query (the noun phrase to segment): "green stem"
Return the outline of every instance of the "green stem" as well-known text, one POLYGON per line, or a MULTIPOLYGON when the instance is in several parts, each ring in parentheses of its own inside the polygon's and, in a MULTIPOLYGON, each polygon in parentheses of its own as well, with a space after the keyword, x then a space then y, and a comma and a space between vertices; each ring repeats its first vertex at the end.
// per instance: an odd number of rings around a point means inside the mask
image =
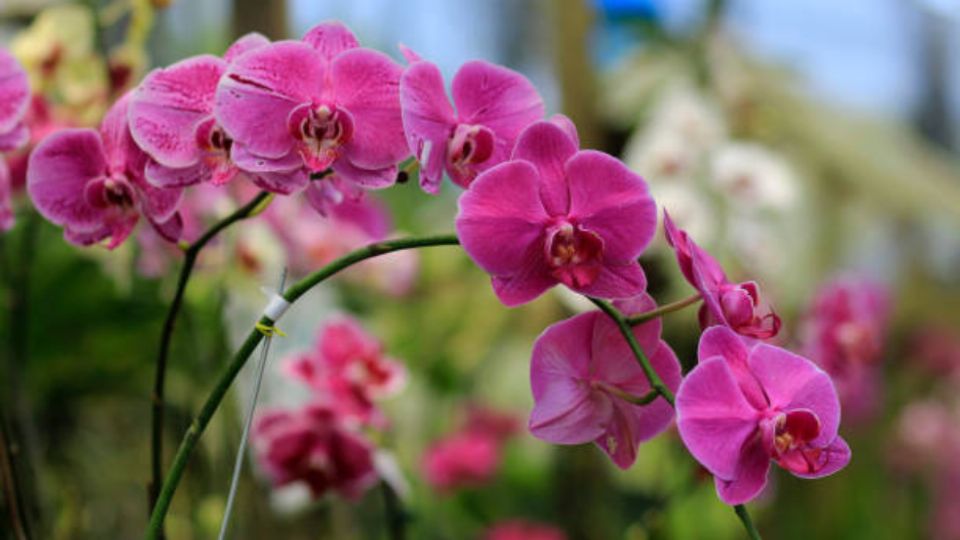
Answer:
POLYGON ((642 313, 631 316, 626 318, 628 324, 634 326, 662 316, 666 314, 680 310, 701 300, 702 296, 698 293, 691 296, 672 303, 666 304, 655 309, 642 313))
POLYGON ((756 528, 746 508, 743 504, 741 504, 734 507, 736 514, 742 523, 747 532, 750 539, 753 540, 762 540, 760 533, 756 528))
POLYGON ((165 376, 170 347, 175 326, 191 274, 201 250, 222 231, 234 223, 256 214, 270 201, 272 194, 263 190, 249 202, 211 227, 194 242, 184 249, 185 257, 180 271, 175 294, 167 313, 162 332, 155 369, 153 390, 151 395, 152 407, 151 430, 151 480, 148 486, 148 511, 152 512, 158 498, 163 475, 163 432, 165 405, 164 395, 165 389, 165 376))
POLYGON ((598 307, 612 319, 617 325, 621 333, 627 341, 632 351, 640 365, 652 389, 660 395, 672 406, 674 405, 674 395, 656 372, 637 341, 629 324, 624 316, 612 305, 608 302, 599 299, 588 297, 588 299, 598 307))
MULTIPOLYGON (((233 381, 263 337, 259 329, 253 328, 232 360, 224 369, 203 406, 185 434, 158 497, 145 536, 148 540, 160 537, 165 517, 190 457, 202 433, 214 415, 233 381)), ((459 241, 454 234, 428 237, 396 239, 375 243, 349 253, 299 281, 284 292, 283 297, 291 304, 312 288, 325 280, 359 262, 395 251, 425 247, 448 245, 458 245, 459 241)), ((276 322, 263 315, 259 321, 262 326, 271 327, 276 322)))

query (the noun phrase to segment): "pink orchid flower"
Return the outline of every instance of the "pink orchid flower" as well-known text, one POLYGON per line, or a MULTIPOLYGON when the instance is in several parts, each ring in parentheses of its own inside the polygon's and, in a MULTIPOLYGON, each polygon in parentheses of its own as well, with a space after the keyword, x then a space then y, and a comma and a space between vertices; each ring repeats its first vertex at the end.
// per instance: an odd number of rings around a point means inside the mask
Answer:
POLYGON ((400 109, 399 84, 402 68, 383 53, 360 47, 352 33, 340 23, 328 22, 316 26, 305 35, 302 41, 280 41, 243 54, 229 66, 216 91, 215 117, 239 146, 232 156, 238 167, 260 175, 264 188, 278 193, 289 194, 306 186, 310 175, 331 168, 344 179, 370 189, 388 187, 395 182, 398 162, 409 154, 404 137, 400 109))
POLYGON ((146 182, 143 175, 148 157, 136 145, 129 133, 127 119, 129 94, 122 98, 108 111, 98 131, 90 129, 65 129, 48 136, 31 154, 27 176, 27 190, 38 211, 51 222, 63 226, 67 240, 78 245, 89 245, 109 238, 108 248, 113 249, 122 243, 132 231, 142 213, 161 235, 174 242, 181 232, 181 221, 176 211, 182 195, 182 189, 160 189, 146 182))
POLYGON ((496 523, 484 533, 483 540, 566 540, 567 536, 559 529, 551 525, 516 519, 512 519, 496 523))
POLYGON ((374 468, 372 445, 358 434, 348 430, 341 424, 335 411, 323 405, 310 404, 299 410, 276 410, 263 413, 258 417, 251 436, 258 460, 274 485, 281 486, 296 482, 306 483, 315 499, 332 490, 352 500, 359 499, 366 490, 376 483, 377 474, 374 468))
POLYGON ((24 122, 30 100, 30 94, 29 81, 26 73, 13 56, 4 49, 0 48, 0 152, 9 151, 16 149, 26 143, 29 137, 29 131, 24 122))
POLYGON ((501 461, 501 445, 497 439, 486 433, 468 430, 461 432, 457 432, 433 443, 424 454, 422 465, 426 481, 433 487, 442 492, 450 492, 458 489, 481 486, 489 482, 495 475, 501 461))
POLYGON ((344 417, 366 424, 383 425, 387 422, 374 402, 398 393, 406 383, 406 371, 400 363, 386 356, 381 343, 365 331, 355 319, 343 317, 326 324, 320 329, 314 350, 287 363, 287 373, 308 384, 321 394, 317 398, 329 404, 333 409, 344 417))
POLYGON ((839 434, 840 406, 836 391, 828 375, 807 359, 775 346, 741 338, 728 327, 716 326, 703 332, 698 351, 699 363, 685 378, 676 396, 677 422, 681 438, 692 455, 713 474, 720 499, 731 505, 745 503, 755 498, 765 486, 771 460, 800 478, 818 478, 832 474, 846 466, 850 459, 850 449, 839 434))
MULTIPOLYGON (((555 444, 578 444, 593 442, 608 454, 618 468, 627 469, 635 462, 639 444, 655 436, 667 428, 673 417, 673 408, 664 400, 658 399, 646 405, 634 404, 628 399, 645 395, 651 388, 643 371, 617 326, 603 312, 591 311, 552 325, 535 341, 531 366, 531 382, 535 404, 529 422, 530 431, 536 437, 555 444)), ((656 319, 634 328, 634 335, 656 371, 672 391, 680 384, 681 374, 679 362, 670 347, 660 339, 661 322, 656 319)), ((654 301, 646 294, 629 302, 630 312, 642 312, 656 307, 654 301)))
POLYGON ((664 211, 663 223, 667 241, 674 250, 683 276, 701 294, 703 301, 699 314, 701 327, 705 329, 714 325, 727 325, 741 335, 759 339, 768 339, 777 335, 781 325, 780 319, 772 309, 762 307, 760 291, 756 282, 732 283, 718 262, 712 256, 693 241, 686 232, 676 227, 668 213, 664 211))
POLYGON ((869 418, 878 407, 881 388, 878 366, 883 351, 890 311, 890 299, 888 291, 880 284, 860 278, 849 276, 829 281, 817 292, 809 312, 806 316, 803 331, 804 354, 829 373, 836 384, 841 401, 849 419, 862 420, 869 418))
POLYGON ((219 186, 227 182, 241 172, 232 159, 233 141, 214 118, 215 95, 218 83, 231 61, 248 51, 270 44, 266 38, 258 34, 247 34, 229 48, 222 59, 211 55, 201 55, 183 60, 166 68, 157 69, 148 74, 131 96, 129 115, 131 134, 139 146, 152 158, 146 167, 146 180, 159 187, 181 187, 209 181, 219 186))
POLYGON ((400 90, 404 127, 409 148, 421 164, 420 186, 429 193, 438 193, 444 168, 455 183, 466 188, 479 173, 508 159, 516 139, 524 128, 543 117, 544 107, 537 90, 527 79, 517 72, 482 61, 467 62, 457 71, 452 82, 453 107, 445 94, 443 78, 438 67, 428 61, 414 61, 401 77, 400 90))
POLYGON ((637 259, 652 238, 656 228, 656 207, 645 182, 613 157, 595 150, 580 151, 567 129, 554 122, 540 121, 529 126, 519 137, 510 160, 481 173, 460 199, 456 228, 464 249, 477 264, 491 275, 495 292, 505 305, 514 306, 529 302, 559 282, 579 293, 606 298, 626 298, 645 290, 646 279, 637 259))

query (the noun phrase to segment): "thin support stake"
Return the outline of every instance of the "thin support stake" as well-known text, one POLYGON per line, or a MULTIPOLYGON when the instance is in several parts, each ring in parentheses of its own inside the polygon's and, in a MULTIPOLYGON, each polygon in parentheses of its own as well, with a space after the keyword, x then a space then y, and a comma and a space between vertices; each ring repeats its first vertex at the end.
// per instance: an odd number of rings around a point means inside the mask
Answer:
MULTIPOLYGON (((265 334, 254 383, 253 393, 246 416, 240 444, 237 452, 225 509, 220 528, 218 540, 225 540, 234 504, 248 439, 267 361, 273 334, 265 334)), ((281 274, 278 293, 282 293, 286 283, 287 271, 285 267, 281 274)))

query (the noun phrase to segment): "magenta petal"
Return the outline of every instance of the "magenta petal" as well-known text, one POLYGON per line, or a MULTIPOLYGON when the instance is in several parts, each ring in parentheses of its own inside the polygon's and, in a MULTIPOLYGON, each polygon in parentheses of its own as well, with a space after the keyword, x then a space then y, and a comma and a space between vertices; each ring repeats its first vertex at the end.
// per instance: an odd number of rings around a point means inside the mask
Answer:
MULTIPOLYGON (((606 381, 614 383, 625 382, 643 374, 627 342, 621 334, 618 326, 607 316, 600 312, 593 312, 597 317, 593 330, 593 344, 592 355, 595 360, 595 369, 597 376, 606 381)), ((656 319, 643 324, 633 327, 633 333, 645 354, 649 357, 659 346, 662 323, 656 319)))
POLYGON ((296 150, 292 150, 286 154, 275 158, 269 158, 258 156, 249 152, 245 146, 238 144, 234 144, 231 150, 230 158, 236 166, 243 170, 251 173, 274 172, 281 172, 290 171, 294 169, 303 168, 303 163, 302 159, 296 150))
POLYGON ((743 451, 739 468, 735 478, 727 481, 717 475, 715 479, 716 490, 720 499, 727 504, 732 505, 743 504, 750 501, 760 494, 766 485, 770 459, 758 438, 746 446, 743 451))
POLYGON ((226 62, 214 56, 203 55, 184 60, 165 68, 152 71, 132 94, 128 112, 131 134, 139 146, 158 162, 169 167, 181 168, 195 164, 200 156, 196 135, 197 125, 212 115, 217 84, 226 68, 226 62))
POLYGON ((283 195, 288 195, 299 191, 308 185, 310 181, 309 175, 303 167, 285 171, 274 171, 253 173, 251 177, 254 183, 259 187, 264 190, 283 195))
POLYGON ((529 428, 532 434, 536 437, 549 442, 559 444, 579 444, 593 441, 603 433, 613 411, 611 400, 603 393, 589 391, 589 389, 573 379, 559 378, 550 381, 551 391, 541 396, 531 413, 529 428))
POLYGON ((87 182, 107 174, 103 146, 99 135, 91 129, 65 129, 48 136, 31 153, 27 170, 27 190, 37 210, 48 220, 59 225, 69 225, 77 231, 89 231, 102 225, 101 211, 91 206, 84 198, 84 189, 87 182))
POLYGON ((27 74, 12 55, 4 49, 0 49, 0 134, 4 134, 17 128, 26 113, 30 98, 30 92, 27 74))
POLYGON ((614 299, 632 297, 645 291, 647 282, 644 272, 638 262, 632 261, 624 264, 604 264, 595 278, 588 286, 580 288, 573 288, 578 292, 590 296, 601 298, 614 299))
POLYGON ((398 168, 394 165, 378 169, 367 169, 356 166, 347 158, 337 160, 333 163, 332 168, 336 173, 344 179, 352 182, 365 189, 384 189, 392 186, 396 183, 398 168))
POLYGON ((423 60, 421 56, 411 48, 402 43, 398 43, 398 49, 408 64, 413 64, 416 62, 423 60))
POLYGON ((145 177, 148 182, 154 186, 160 188, 179 188, 209 181, 212 179, 212 170, 203 164, 199 163, 189 166, 181 168, 173 168, 164 166, 151 159, 147 164, 145 171, 145 177))
POLYGON ((425 61, 413 63, 404 73, 400 82, 400 95, 403 123, 409 150, 413 153, 421 165, 420 176, 421 187, 429 193, 436 193, 439 189, 445 162, 447 144, 455 123, 453 110, 445 93, 442 75, 434 64, 425 61))
POLYGON ((171 243, 175 243, 179 241, 183 232, 183 221, 181 216, 179 213, 175 213, 174 215, 164 222, 149 221, 154 230, 163 238, 171 243))
POLYGON ((769 398, 771 407, 780 410, 809 409, 816 415, 821 424, 820 435, 809 443, 813 446, 824 446, 837 437, 840 418, 840 406, 836 391, 829 376, 809 360, 780 348, 765 344, 759 344, 752 352, 749 359, 749 366, 769 398))
POLYGON ((110 172, 116 174, 125 174, 134 179, 139 179, 143 177, 146 164, 149 158, 134 141, 130 132, 128 118, 129 105, 133 91, 126 94, 114 103, 104 116, 99 129, 103 144, 104 155, 110 172))
POLYGON ((183 188, 159 188, 142 180, 136 183, 142 195, 141 202, 141 211, 152 221, 159 223, 165 222, 173 217, 179 205, 183 195, 183 188))
POLYGON ((29 142, 30 136, 30 131, 26 124, 20 124, 11 131, 6 133, 0 133, 0 152, 13 151, 23 146, 29 142))
MULTIPOLYGON (((452 94, 459 121, 463 123, 484 125, 494 131, 499 139, 508 145, 513 142, 523 129, 542 118, 544 114, 544 106, 536 88, 522 75, 512 70, 483 61, 471 61, 464 64, 455 75, 452 82, 452 94)), ((505 154, 510 151, 507 147, 505 154)))
POLYGON ((596 439, 603 432, 612 412, 612 405, 609 399, 597 392, 593 392, 584 382, 589 373, 589 365, 591 350, 592 329, 598 312, 582 314, 552 325, 538 337, 534 345, 530 370, 532 391, 535 403, 530 420, 530 428, 533 435, 546 441, 563 444, 579 444, 596 439))
POLYGON ((653 238, 657 227, 657 213, 656 206, 643 179, 628 169, 621 161, 601 152, 589 150, 579 152, 565 164, 570 198, 570 215, 579 220, 582 226, 593 231, 604 239, 604 259, 620 262, 636 259, 653 238))
POLYGON ((331 67, 334 89, 338 105, 348 110, 354 121, 352 138, 344 145, 344 154, 356 166, 369 169, 380 169, 394 165, 410 154, 405 137, 400 107, 399 86, 403 68, 384 54, 367 49, 353 49, 338 56, 333 62, 331 67))
POLYGON ((459 213, 456 220, 456 228, 465 250, 478 265, 492 275, 506 277, 516 275, 531 267, 545 267, 543 251, 543 224, 548 218, 541 204, 538 191, 539 183, 536 171, 528 162, 515 161, 502 164, 481 174, 459 200, 459 213))
POLYGON ((569 189, 566 178, 565 163, 578 151, 574 143, 561 128, 551 123, 543 121, 532 124, 521 133, 512 154, 512 159, 521 159, 532 163, 539 172, 541 179, 541 195, 544 207, 550 215, 562 215, 567 213, 569 206, 569 189))
POLYGON ((318 95, 327 76, 327 65, 315 50, 302 42, 282 41, 252 50, 236 59, 229 67, 217 88, 215 112, 217 121, 235 141, 248 147, 249 151, 263 157, 278 158, 288 154, 295 141, 288 131, 287 119, 291 111, 298 105, 311 102, 318 95))
POLYGON ((223 58, 225 62, 230 63, 243 54, 247 52, 270 44, 270 40, 263 35, 256 32, 251 32, 237 39, 224 53, 223 58))
POLYGON ((605 432, 595 439, 595 443, 608 454, 615 465, 624 470, 630 468, 636 460, 639 443, 637 433, 640 429, 641 422, 638 416, 640 407, 617 400, 613 400, 613 414, 605 432))
POLYGON ((765 409, 768 405, 767 398, 761 386, 752 372, 748 360, 751 350, 745 339, 741 337, 726 326, 717 325, 709 328, 702 334, 698 348, 698 357, 701 362, 707 359, 719 356, 724 359, 737 381, 745 397, 752 406, 759 410, 765 409))
POLYGON ((848 464, 851 458, 851 451, 845 440, 841 437, 837 436, 832 443, 822 449, 817 457, 816 464, 816 471, 808 474, 791 471, 791 473, 798 477, 811 479, 829 476, 842 469, 848 464))
POLYGON ((681 438, 691 454, 713 474, 722 479, 731 480, 737 476, 742 447, 757 431, 758 413, 746 400, 726 362, 720 358, 712 358, 702 362, 691 371, 680 385, 676 398, 677 423, 681 438))
POLYGON ((570 118, 562 114, 554 114, 547 120, 551 123, 561 128, 573 142, 575 147, 579 148, 580 144, 578 132, 576 126, 570 118))
POLYGON ((327 21, 316 25, 303 36, 302 40, 318 51, 324 59, 329 61, 342 52, 359 47, 359 42, 351 31, 342 23, 334 21, 327 21))

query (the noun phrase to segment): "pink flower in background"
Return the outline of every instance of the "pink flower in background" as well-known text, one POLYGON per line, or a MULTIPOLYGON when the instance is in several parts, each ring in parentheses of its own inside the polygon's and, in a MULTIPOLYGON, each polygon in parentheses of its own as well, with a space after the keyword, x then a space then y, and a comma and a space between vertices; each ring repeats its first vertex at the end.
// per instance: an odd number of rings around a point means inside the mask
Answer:
POLYGON ((719 263, 708 253, 694 242, 686 233, 675 226, 668 213, 664 211, 663 223, 667 241, 674 250, 683 276, 701 294, 703 301, 699 314, 701 327, 705 329, 714 325, 725 325, 744 336, 760 339, 770 339, 778 334, 781 324, 780 319, 771 308, 763 306, 758 285, 754 282, 733 283, 728 278, 719 263))
POLYGON ((232 156, 238 167, 260 175, 263 188, 285 195, 304 188, 309 181, 309 175, 331 168, 342 178, 365 188, 383 188, 394 184, 397 172, 396 164, 409 154, 404 137, 400 109, 399 84, 402 68, 383 53, 361 47, 351 32, 339 22, 321 23, 308 32, 301 41, 282 41, 258 48, 240 56, 229 66, 216 91, 215 118, 240 147, 232 156))
POLYGON ((4 49, 0 48, 0 152, 13 150, 25 144, 29 137, 29 131, 23 120, 26 114, 30 100, 30 90, 27 74, 13 56, 4 49))
POLYGON ((494 409, 478 404, 470 404, 467 409, 465 424, 465 430, 472 432, 485 434, 501 443, 505 442, 519 432, 521 428, 521 423, 515 414, 494 409))
POLYGON ((849 277, 834 280, 824 285, 817 293, 805 320, 803 332, 804 354, 825 370, 836 384, 841 402, 849 418, 860 419, 868 417, 877 407, 880 386, 878 364, 882 358, 890 311, 890 300, 888 291, 879 284, 863 279, 849 277))
POLYGON ((403 121, 408 146, 421 164, 420 185, 428 193, 438 193, 444 169, 456 184, 466 188, 479 173, 508 159, 516 139, 524 128, 543 117, 544 107, 537 90, 527 79, 517 72, 482 61, 467 62, 457 71, 452 82, 453 107, 447 97, 441 72, 435 64, 425 61, 414 61, 401 78, 400 87, 403 121))
MULTIPOLYGON (((14 150, 26 143, 29 138, 29 131, 24 121, 30 100, 30 90, 26 73, 13 57, 4 49, 0 49, 0 153, 14 150)), ((0 231, 10 230, 15 222, 11 198, 13 189, 11 173, 3 156, 0 154, 0 231)))
POLYGON ((181 231, 181 221, 176 211, 183 192, 179 189, 159 189, 147 183, 142 174, 148 157, 135 145, 127 127, 127 107, 129 97, 125 96, 108 111, 98 131, 90 129, 65 129, 52 134, 39 144, 31 155, 27 175, 27 190, 38 211, 51 222, 63 226, 66 239, 78 245, 88 245, 110 238, 108 248, 113 249, 128 237, 142 213, 165 238, 176 241, 181 231))
POLYGON ((456 433, 433 443, 427 450, 423 459, 423 469, 427 482, 436 489, 445 492, 470 487, 477 487, 489 482, 495 475, 501 461, 501 446, 495 438, 480 432, 465 431, 456 433))
POLYGON ((551 525, 539 523, 518 519, 511 519, 494 524, 483 536, 483 540, 566 540, 567 537, 563 531, 551 525))
POLYGON ((460 199, 456 228, 464 249, 477 264, 491 275, 495 292, 505 305, 516 306, 532 300, 560 282, 578 293, 607 298, 624 298, 643 292, 647 282, 637 259, 656 231, 656 208, 644 181, 612 156, 596 151, 580 151, 566 129, 552 122, 542 121, 529 126, 518 138, 511 160, 481 173, 460 199))
POLYGON ((299 410, 278 410, 262 413, 258 417, 251 436, 258 460, 274 485, 281 486, 296 482, 304 482, 309 488, 316 499, 333 489, 345 497, 356 500, 377 481, 377 474, 374 469, 372 445, 358 434, 348 430, 341 424, 337 415, 333 410, 323 405, 310 404, 299 410))
POLYGON ((729 504, 740 504, 754 499, 765 486, 771 460, 800 478, 816 478, 830 475, 846 466, 850 459, 850 448, 838 434, 840 406, 836 391, 828 375, 807 359, 780 348, 757 342, 744 340, 727 327, 717 326, 703 332, 698 350, 699 364, 684 378, 676 397, 677 421, 681 438, 693 456, 714 475, 719 498, 729 504))
POLYGON ((484 485, 494 477, 500 465, 503 445, 518 432, 519 421, 513 414, 472 403, 467 409, 466 417, 458 430, 433 443, 424 454, 422 465, 427 482, 436 489, 445 492, 484 485))
MULTIPOLYGON (((552 325, 535 341, 531 366, 531 383, 535 404, 529 420, 530 433, 543 440, 558 444, 578 444, 594 442, 607 453, 618 467, 626 470, 635 462, 639 444, 655 436, 667 428, 673 417, 673 408, 664 400, 658 399, 646 405, 630 403, 629 398, 644 396, 651 388, 641 367, 616 325, 602 312, 592 311, 552 325)), ((672 391, 680 385, 681 373, 677 358, 668 345, 660 339, 661 321, 655 319, 634 328, 634 335, 660 377, 672 391)), ((631 312, 646 311, 655 307, 653 300, 646 294, 630 302, 631 312)))
POLYGON ((386 421, 374 401, 395 395, 402 389, 406 381, 406 371, 400 363, 385 355, 382 345, 377 339, 366 332, 355 319, 342 317, 325 324, 320 328, 314 350, 299 356, 287 364, 287 371, 319 392, 318 399, 346 418, 382 426, 386 421))
POLYGON ((216 121, 213 112, 217 86, 229 63, 243 53, 268 44, 269 40, 258 34, 249 34, 236 42, 226 53, 223 59, 210 55, 195 56, 181 61, 166 68, 157 69, 148 74, 131 96, 129 118, 131 133, 135 141, 152 159, 146 166, 146 180, 159 187, 181 187, 204 182, 225 183, 241 172, 231 158, 233 141, 216 121))

